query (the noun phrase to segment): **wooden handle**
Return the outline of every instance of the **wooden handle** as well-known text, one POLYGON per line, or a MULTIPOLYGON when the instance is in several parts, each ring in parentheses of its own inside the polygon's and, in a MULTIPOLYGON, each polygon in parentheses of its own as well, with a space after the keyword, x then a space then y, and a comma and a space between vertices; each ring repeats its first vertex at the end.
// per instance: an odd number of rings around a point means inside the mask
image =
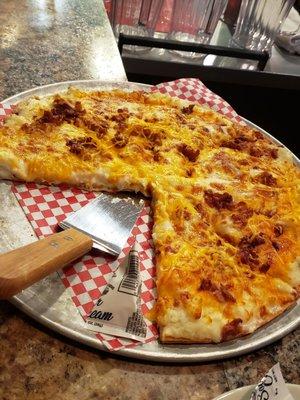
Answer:
POLYGON ((52 235, 25 246, 0 255, 0 299, 5 299, 12 296, 55 271, 65 266, 88 252, 92 247, 92 241, 90 237, 72 228, 52 235))

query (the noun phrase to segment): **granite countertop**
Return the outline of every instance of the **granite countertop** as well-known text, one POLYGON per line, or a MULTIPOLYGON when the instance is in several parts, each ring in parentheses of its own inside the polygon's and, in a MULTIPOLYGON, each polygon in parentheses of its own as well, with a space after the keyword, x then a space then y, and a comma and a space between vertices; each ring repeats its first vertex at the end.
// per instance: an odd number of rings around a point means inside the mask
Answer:
POLYGON ((0 96, 1 100, 25 90, 38 86, 56 82, 85 79, 114 80, 127 80, 126 76, 113 34, 101 0, 59 0, 55 1, 47 0, 12 0, 0 2, 0 96))
POLYGON ((41 400, 50 399, 61 400, 86 399, 100 400, 104 399, 119 400, 210 400, 215 396, 234 388, 258 382, 268 369, 279 360, 286 381, 300 384, 300 330, 293 332, 280 341, 261 350, 248 355, 223 362, 205 364, 165 365, 126 359, 85 347, 62 337, 36 323, 6 302, 0 302, 0 400, 41 400))
MULTIPOLYGON (((210 400, 215 396, 237 387, 256 383, 272 365, 279 361, 286 381, 300 384, 300 330, 295 331, 276 343, 248 355, 222 362, 202 364, 167 365, 126 359, 83 346, 59 335, 38 324, 6 301, 0 301, 0 400, 91 399, 135 400, 146 399, 210 400)), ((126 76, 100 0, 11 0, 0 3, 0 98, 2 99, 30 88, 59 81, 83 79, 126 80, 126 76)))

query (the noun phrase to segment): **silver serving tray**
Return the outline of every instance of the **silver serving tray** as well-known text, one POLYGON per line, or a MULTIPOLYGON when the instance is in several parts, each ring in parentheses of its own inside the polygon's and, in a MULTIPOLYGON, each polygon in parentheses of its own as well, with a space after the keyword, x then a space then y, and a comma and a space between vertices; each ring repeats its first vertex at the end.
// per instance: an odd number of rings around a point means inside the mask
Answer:
MULTIPOLYGON (((157 341, 128 349, 123 349, 115 352, 120 355, 140 359, 164 362, 196 362, 224 359, 229 357, 238 356, 265 346, 283 337, 296 328, 300 323, 300 301, 295 306, 289 309, 280 316, 250 335, 224 343, 216 344, 190 345, 163 345, 157 341)), ((89 331, 85 328, 81 317, 70 297, 69 292, 63 285, 57 273, 55 273, 10 299, 13 304, 28 315, 52 330, 84 344, 104 351, 108 351, 104 345, 89 331)), ((35 234, 10 189, 10 182, 0 181, 0 253, 23 245, 36 240, 35 234)), ((69 81, 40 87, 19 94, 2 101, 4 105, 14 104, 29 96, 38 95, 47 95, 67 89, 69 85, 87 89, 108 89, 117 88, 128 90, 150 90, 147 85, 127 82, 113 83, 97 81, 69 81)), ((269 134, 249 121, 244 120, 251 126, 261 131, 275 142, 281 144, 269 134)), ((300 165, 300 161, 294 156, 295 163, 300 165)))

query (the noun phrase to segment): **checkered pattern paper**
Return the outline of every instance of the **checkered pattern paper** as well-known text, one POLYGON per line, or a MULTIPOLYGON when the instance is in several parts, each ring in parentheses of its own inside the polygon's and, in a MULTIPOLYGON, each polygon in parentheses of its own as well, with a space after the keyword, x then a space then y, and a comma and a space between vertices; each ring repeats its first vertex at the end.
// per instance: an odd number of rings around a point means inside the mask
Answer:
MULTIPOLYGON (((145 315, 153 306, 156 297, 154 256, 151 236, 152 220, 150 206, 146 205, 138 218, 125 247, 117 259, 103 256, 93 250, 79 261, 59 272, 61 278, 64 285, 68 289, 76 307, 83 317, 87 315, 111 278, 112 273, 122 261, 132 246, 135 240, 138 244, 141 263, 142 289, 141 294, 141 305, 142 311, 145 315)), ((49 235, 57 230, 58 222, 65 218, 72 212, 77 210, 95 197, 96 193, 83 191, 76 188, 71 188, 61 185, 56 187, 39 185, 32 183, 24 184, 14 183, 12 189, 21 206, 39 238, 49 235)), ((197 103, 203 104, 208 106, 237 122, 241 122, 241 119, 227 102, 212 92, 200 81, 196 79, 180 79, 175 81, 164 83, 152 88, 153 91, 158 91, 197 103)), ((118 350, 125 347, 134 347, 141 343, 132 340, 114 337, 102 334, 94 334, 110 350, 118 350)), ((144 342, 148 342, 157 338, 157 331, 154 324, 148 323, 147 335, 144 342)), ((0 105, 0 121, 7 115, 11 113, 11 108, 0 105)))
POLYGON ((226 101, 208 89, 200 80, 193 78, 183 78, 171 82, 163 83, 158 85, 151 90, 157 91, 168 94, 171 96, 186 100, 203 105, 207 105, 215 111, 220 113, 235 122, 241 123, 242 119, 226 101))
POLYGON ((11 114, 13 110, 13 106, 6 106, 8 105, 4 106, 4 105, 0 103, 0 123, 10 114, 11 114))

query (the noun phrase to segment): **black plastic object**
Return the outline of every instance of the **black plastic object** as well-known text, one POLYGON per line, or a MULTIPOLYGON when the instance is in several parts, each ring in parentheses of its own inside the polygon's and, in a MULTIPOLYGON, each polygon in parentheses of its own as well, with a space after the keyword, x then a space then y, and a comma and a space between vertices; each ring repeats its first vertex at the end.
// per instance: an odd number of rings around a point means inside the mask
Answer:
POLYGON ((260 52, 243 49, 220 46, 201 44, 197 44, 193 43, 170 40, 136 36, 131 35, 127 35, 120 33, 119 35, 118 46, 121 56, 124 45, 131 45, 147 47, 168 49, 173 50, 193 52, 207 54, 237 58, 241 59, 256 60, 258 61, 257 67, 259 71, 263 71, 270 56, 268 52, 260 52))

